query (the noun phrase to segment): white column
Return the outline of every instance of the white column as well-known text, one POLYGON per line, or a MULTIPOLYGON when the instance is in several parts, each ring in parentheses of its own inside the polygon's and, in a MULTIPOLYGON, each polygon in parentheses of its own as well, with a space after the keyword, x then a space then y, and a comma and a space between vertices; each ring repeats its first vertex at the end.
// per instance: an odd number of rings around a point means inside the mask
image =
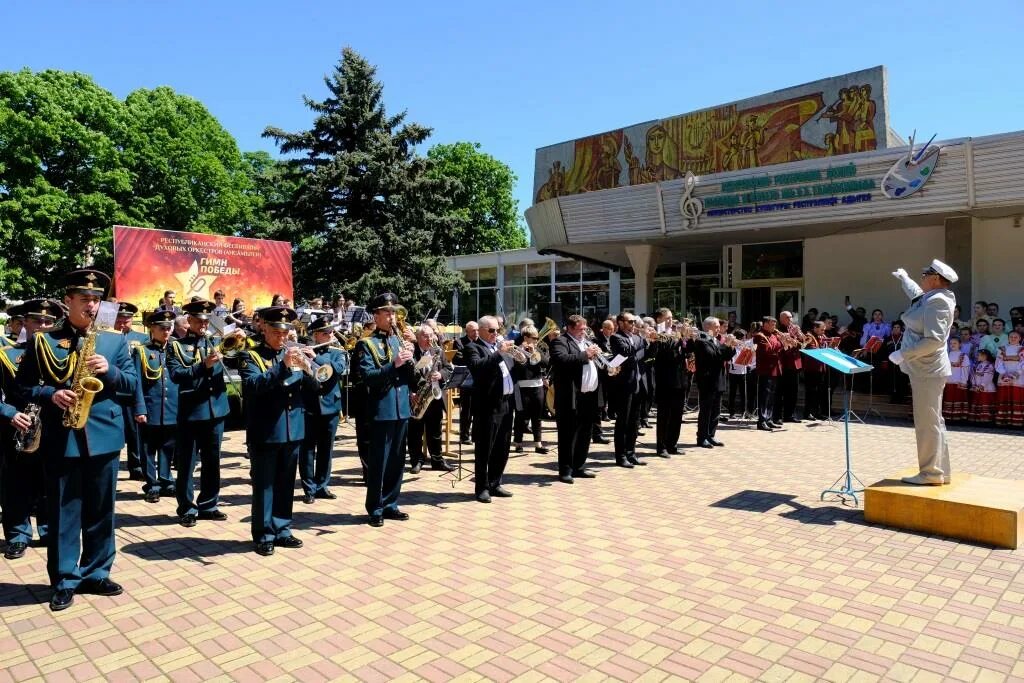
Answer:
POLYGON ((625 251, 635 274, 635 304, 634 309, 637 314, 650 314, 654 312, 650 309, 652 301, 654 274, 658 264, 661 250, 651 245, 642 244, 625 246, 625 251))

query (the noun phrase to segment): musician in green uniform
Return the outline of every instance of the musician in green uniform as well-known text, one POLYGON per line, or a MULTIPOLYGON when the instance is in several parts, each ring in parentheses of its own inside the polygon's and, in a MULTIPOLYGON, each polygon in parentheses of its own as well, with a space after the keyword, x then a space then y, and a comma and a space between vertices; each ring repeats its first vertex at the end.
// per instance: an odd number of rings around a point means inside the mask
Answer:
POLYGON ((411 345, 414 338, 410 331, 406 340, 400 336, 395 314, 399 299, 392 293, 384 293, 373 299, 369 307, 372 311, 375 327, 373 335, 359 341, 355 351, 354 370, 366 389, 365 425, 370 433, 370 447, 367 460, 366 490, 366 508, 371 526, 382 527, 385 519, 406 520, 410 515, 399 510, 398 499, 401 489, 404 459, 403 450, 410 413, 410 389, 418 382, 412 365, 413 352, 411 345))
POLYGON ((67 320, 63 326, 36 335, 27 347, 16 380, 27 400, 41 405, 42 437, 40 451, 45 459, 49 521, 47 568, 53 592, 49 608, 55 612, 71 606, 76 592, 110 596, 122 594, 122 587, 108 578, 115 556, 114 511, 119 453, 124 444, 123 412, 116 400, 117 394, 134 392, 136 375, 123 335, 96 331, 94 320, 110 280, 108 276, 95 270, 76 270, 65 277, 67 320))
POLYGON ((23 318, 27 340, 3 350, 1 358, 0 384, 8 409, 4 409, 4 417, 12 421, 0 427, 0 438, 3 442, 4 460, 3 498, 4 504, 3 527, 7 545, 4 557, 10 560, 22 558, 33 537, 32 515, 35 514, 39 544, 45 546, 48 534, 48 522, 45 493, 45 473, 43 459, 39 453, 17 451, 15 433, 24 422, 28 404, 15 381, 17 369, 24 357, 25 349, 32 340, 36 332, 49 330, 65 315, 58 302, 47 299, 32 299, 17 307, 15 312, 23 318))
POLYGON ((264 322, 264 340, 258 347, 240 354, 243 399, 246 405, 246 441, 250 459, 252 487, 251 531, 256 553, 265 556, 273 554, 275 547, 300 548, 303 542, 292 535, 291 528, 298 457, 305 434, 304 392, 316 391, 317 381, 313 378, 310 362, 313 352, 307 348, 296 346, 286 349, 286 340, 297 316, 294 310, 283 306, 264 309, 261 316, 264 322))

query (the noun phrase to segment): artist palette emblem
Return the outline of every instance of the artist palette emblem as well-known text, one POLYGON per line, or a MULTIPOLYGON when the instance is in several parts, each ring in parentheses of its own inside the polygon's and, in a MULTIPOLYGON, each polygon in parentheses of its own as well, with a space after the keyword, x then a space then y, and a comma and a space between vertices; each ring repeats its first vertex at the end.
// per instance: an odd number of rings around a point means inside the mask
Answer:
POLYGON ((895 163, 882 180, 882 190, 885 196, 894 199, 900 199, 908 197, 922 188, 933 174, 939 158, 940 148, 934 147, 915 160, 910 160, 906 157, 902 157, 895 163))

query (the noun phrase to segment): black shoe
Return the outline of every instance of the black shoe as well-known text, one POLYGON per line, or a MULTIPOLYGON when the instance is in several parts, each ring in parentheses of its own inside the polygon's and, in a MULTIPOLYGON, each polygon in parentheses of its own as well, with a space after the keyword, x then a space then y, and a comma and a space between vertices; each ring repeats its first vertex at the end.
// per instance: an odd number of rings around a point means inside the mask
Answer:
POLYGON ((647 463, 639 460, 634 454, 630 454, 626 456, 626 460, 635 466, 646 466, 647 463))
POLYGON ((561 474, 558 478, 559 481, 566 484, 574 484, 574 478, 569 474, 561 474))
POLYGON ((591 441, 595 444, 608 444, 611 442, 603 436, 593 436, 591 441))
POLYGON ((449 471, 449 472, 454 470, 454 467, 442 458, 434 460, 432 457, 431 462, 431 469, 434 470, 449 471))
POLYGON ((645 420, 640 423, 640 427, 645 429, 649 429, 652 427, 651 426, 648 421, 645 420))
POLYGON ((293 536, 289 535, 290 536, 276 538, 273 543, 273 546, 294 549, 303 547, 303 541, 293 536))
POLYGON ((179 517, 179 524, 184 527, 188 528, 195 527, 197 523, 197 516, 193 514, 187 514, 179 517))
POLYGON ((122 586, 113 581, 108 578, 93 581, 83 580, 75 591, 79 593, 110 597, 120 595, 124 592, 122 586))
POLYGON ((412 465, 410 470, 410 474, 416 474, 420 473, 421 469, 421 463, 417 462, 412 465))
POLYGON ((719 417, 719 422, 722 423, 728 423, 731 418, 731 416, 727 416, 721 415, 719 417))
POLYGON ((524 448, 521 444, 517 444, 514 448, 514 452, 518 453, 522 453, 524 452, 524 448))
POLYGON ((161 496, 173 497, 176 495, 173 487, 168 489, 160 491, 161 496))
POLYGON ((680 451, 676 448, 670 448, 666 451, 671 455, 679 455, 680 451))
POLYGON ((315 501, 315 495, 311 493, 305 493, 303 497, 303 503, 308 505, 309 504, 313 504, 315 501))
POLYGON ((407 513, 399 510, 389 509, 384 509, 383 513, 383 517, 386 519, 401 521, 407 521, 411 516, 407 513))
POLYGON ((463 437, 460 439, 460 443, 466 445, 470 445, 472 444, 472 440, 467 437, 463 437))
POLYGON ((483 503, 491 503, 491 496, 489 491, 485 490, 476 494, 476 501, 483 503))
POLYGON ((572 470, 572 476, 578 478, 583 478, 587 479, 596 478, 595 474, 587 470, 583 469, 577 470, 572 470))
POLYGON ((633 463, 629 460, 625 458, 617 458, 616 463, 618 466, 630 469, 634 467, 633 463))
POLYGON ((151 490, 145 494, 145 502, 150 503, 159 503, 161 496, 159 490, 151 490))
POLYGON ((776 430, 772 427, 769 423, 765 423, 759 422, 757 425, 757 430, 771 432, 776 430))
POLYGON ((262 556, 270 556, 274 554, 274 549, 275 545, 274 542, 267 541, 269 542, 259 542, 255 544, 255 552, 262 556))
POLYGON ((52 612, 61 611, 68 608, 73 604, 74 596, 74 590, 70 589, 59 589, 54 592, 52 596, 49 605, 52 612))
POLYGON ((535 453, 540 454, 548 454, 550 450, 546 447, 542 446, 535 446, 535 453))
POLYGON ((779 429, 783 427, 783 422, 778 420, 774 420, 769 422, 770 426, 775 427, 773 428, 779 429))
POLYGON ((490 488, 490 494, 495 497, 511 498, 513 494, 502 486, 499 485, 494 487, 490 488))
POLYGON ((368 524, 372 527, 383 527, 384 523, 383 517, 380 515, 370 515, 368 524))
POLYGON ((16 542, 8 544, 8 545, 4 555, 5 559, 11 560, 23 558, 27 548, 27 543, 23 542, 16 542))
POLYGON ((333 500, 338 498, 337 494, 335 494, 328 489, 321 489, 316 492, 315 497, 319 499, 326 499, 333 500))
POLYGON ((145 477, 143 473, 136 471, 131 471, 129 477, 129 481, 145 481, 145 477))
POLYGON ((226 514, 219 510, 211 510, 209 511, 200 511, 198 514, 198 519, 214 521, 225 521, 229 518, 226 514))
POLYGON ((802 423, 803 419, 802 421, 800 418, 792 417, 788 417, 790 418, 785 418, 784 422, 795 423, 802 423))
POLYGON ((711 443, 712 446, 718 447, 722 447, 726 444, 713 438, 708 438, 707 441, 711 443))
POLYGON ((700 447, 710 449, 714 447, 712 443, 707 439, 702 439, 696 444, 700 447))
POLYGON ((669 451, 665 450, 658 450, 657 455, 659 457, 665 458, 669 458, 671 456, 670 455, 669 451))

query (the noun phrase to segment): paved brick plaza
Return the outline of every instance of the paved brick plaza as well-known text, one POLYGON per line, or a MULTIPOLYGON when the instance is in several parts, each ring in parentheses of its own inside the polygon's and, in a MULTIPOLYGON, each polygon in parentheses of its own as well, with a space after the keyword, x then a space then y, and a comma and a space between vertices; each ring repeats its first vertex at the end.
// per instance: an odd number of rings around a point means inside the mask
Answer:
MULTIPOLYGON (((805 423, 771 435, 729 425, 720 430, 726 449, 686 448, 686 454, 630 471, 615 467, 607 446, 600 448, 594 468, 599 478, 569 486, 555 482, 552 456, 514 456, 507 479, 516 497, 486 506, 473 502, 470 479, 451 486, 429 471, 407 478, 403 506, 413 519, 376 530, 365 525, 351 429, 345 426, 336 467, 338 500, 296 505, 297 533, 307 546, 262 559, 251 552, 248 528, 249 486, 241 432, 232 433, 225 448, 223 508, 231 520, 184 529, 175 523, 173 500, 145 504, 136 482, 120 481, 118 553, 113 575, 127 590, 118 598, 77 596, 73 608, 55 615, 48 610, 44 551, 32 548, 22 560, 0 564, 0 679, 322 680, 620 679, 909 680, 1024 678, 1024 580, 1019 576, 1024 551, 1004 551, 866 526, 858 509, 818 501, 818 493, 842 471, 842 430, 805 423)), ((1021 434, 959 431, 952 434, 954 466, 990 476, 1024 478, 1021 434)), ((913 432, 905 426, 855 426, 855 470, 868 484, 913 463, 913 432)), ((683 441, 694 439, 693 415, 688 415, 683 441)))

